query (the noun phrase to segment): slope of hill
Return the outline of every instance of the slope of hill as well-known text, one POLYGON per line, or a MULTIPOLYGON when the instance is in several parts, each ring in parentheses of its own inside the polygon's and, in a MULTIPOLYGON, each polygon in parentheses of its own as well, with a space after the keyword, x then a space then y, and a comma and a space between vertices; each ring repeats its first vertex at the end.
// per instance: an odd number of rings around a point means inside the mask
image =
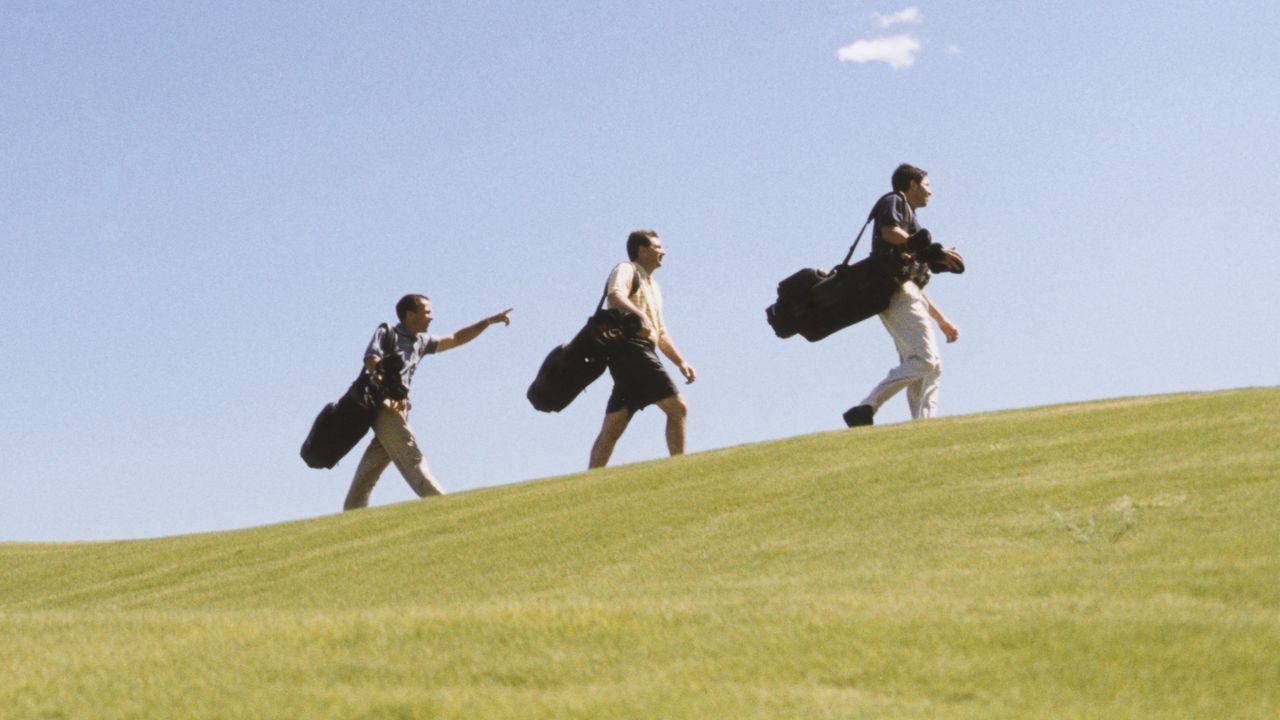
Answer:
POLYGON ((1104 401, 812 435, 243 531, 129 542, 59 545, 0 544, 0 718, 848 718, 1209 718, 1275 718, 1280 709, 1280 388, 1104 401))

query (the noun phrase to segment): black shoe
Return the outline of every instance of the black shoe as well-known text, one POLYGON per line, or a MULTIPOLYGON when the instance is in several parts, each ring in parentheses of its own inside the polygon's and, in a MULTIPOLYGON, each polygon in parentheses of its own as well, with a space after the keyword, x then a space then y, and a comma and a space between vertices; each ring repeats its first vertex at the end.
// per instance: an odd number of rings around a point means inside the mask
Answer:
POLYGON ((860 405, 851 408, 844 413, 842 417, 848 427, 867 426, 873 425, 873 419, 874 411, 872 407, 868 405, 860 405))

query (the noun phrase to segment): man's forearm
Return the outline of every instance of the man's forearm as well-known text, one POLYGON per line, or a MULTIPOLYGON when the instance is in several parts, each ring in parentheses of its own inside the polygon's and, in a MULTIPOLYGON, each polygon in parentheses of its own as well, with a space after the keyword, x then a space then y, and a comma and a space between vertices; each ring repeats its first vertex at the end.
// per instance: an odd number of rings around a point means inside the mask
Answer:
POLYGON ((882 229, 881 235, 882 239, 891 244, 897 246, 902 246, 906 245, 911 236, 902 228, 894 226, 890 226, 882 229))
POLYGON ((651 339, 656 332, 656 329, 642 310, 621 293, 612 293, 608 295, 608 304, 611 309, 624 311, 632 314, 639 318, 641 324, 641 328, 647 331, 651 339))
POLYGON ((927 295, 922 292, 922 297, 925 302, 929 314, 937 324, 944 334, 948 343, 952 343, 957 341, 959 337, 959 331, 941 312, 932 302, 927 295))
POLYGON ((928 313, 935 321, 941 321, 945 319, 926 293, 922 289, 921 296, 926 305, 928 313))
POLYGON ((513 311, 509 308, 502 312, 462 328, 451 335, 439 338, 436 352, 443 352, 467 343, 479 336, 488 326, 499 322, 510 324, 509 314, 513 311))
POLYGON ((674 363, 678 366, 681 374, 686 379, 686 383, 690 383, 694 382, 697 376, 695 370, 688 364, 674 344, 664 334, 662 338, 659 342, 659 349, 674 363))
POLYGON ((658 344, 658 348, 662 351, 665 356, 678 366, 685 364, 685 361, 673 342, 664 334, 658 344))
POLYGON ((493 318, 489 317, 467 326, 453 333, 453 344, 455 347, 469 342, 477 337, 492 323, 493 318))
POLYGON ((649 325, 648 320, 640 308, 633 303, 622 292, 615 292, 609 294, 607 298, 609 308, 624 311, 635 315, 639 317, 645 326, 649 325))

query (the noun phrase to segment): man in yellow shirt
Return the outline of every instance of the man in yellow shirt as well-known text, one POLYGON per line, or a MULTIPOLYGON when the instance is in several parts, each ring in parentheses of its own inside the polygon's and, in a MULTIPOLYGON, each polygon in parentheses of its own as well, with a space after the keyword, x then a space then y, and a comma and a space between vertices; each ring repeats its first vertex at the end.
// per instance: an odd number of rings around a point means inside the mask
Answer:
POLYGON ((696 380, 696 372, 683 358, 667 332, 663 316, 661 290, 651 275, 662 265, 665 252, 657 233, 651 230, 636 230, 627 239, 628 261, 615 266, 611 273, 606 287, 607 301, 610 308, 634 314, 639 318, 641 327, 636 336, 623 342, 611 355, 608 363, 614 386, 607 405, 603 426, 591 450, 589 468, 603 467, 607 464, 615 446, 634 414, 651 404, 656 404, 666 415, 666 442, 672 456, 684 453, 687 406, 658 357, 655 350, 661 350, 679 369, 688 384, 696 380))

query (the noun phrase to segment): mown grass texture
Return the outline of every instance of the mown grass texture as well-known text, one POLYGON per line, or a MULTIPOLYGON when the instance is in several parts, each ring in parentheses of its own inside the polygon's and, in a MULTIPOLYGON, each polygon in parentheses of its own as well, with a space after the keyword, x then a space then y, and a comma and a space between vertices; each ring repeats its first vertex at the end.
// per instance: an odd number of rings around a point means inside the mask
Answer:
POLYGON ((0 718, 1096 718, 1274 718, 1280 706, 1280 389, 1262 389, 1107 401, 818 434, 249 530, 132 542, 0 546, 0 718))

